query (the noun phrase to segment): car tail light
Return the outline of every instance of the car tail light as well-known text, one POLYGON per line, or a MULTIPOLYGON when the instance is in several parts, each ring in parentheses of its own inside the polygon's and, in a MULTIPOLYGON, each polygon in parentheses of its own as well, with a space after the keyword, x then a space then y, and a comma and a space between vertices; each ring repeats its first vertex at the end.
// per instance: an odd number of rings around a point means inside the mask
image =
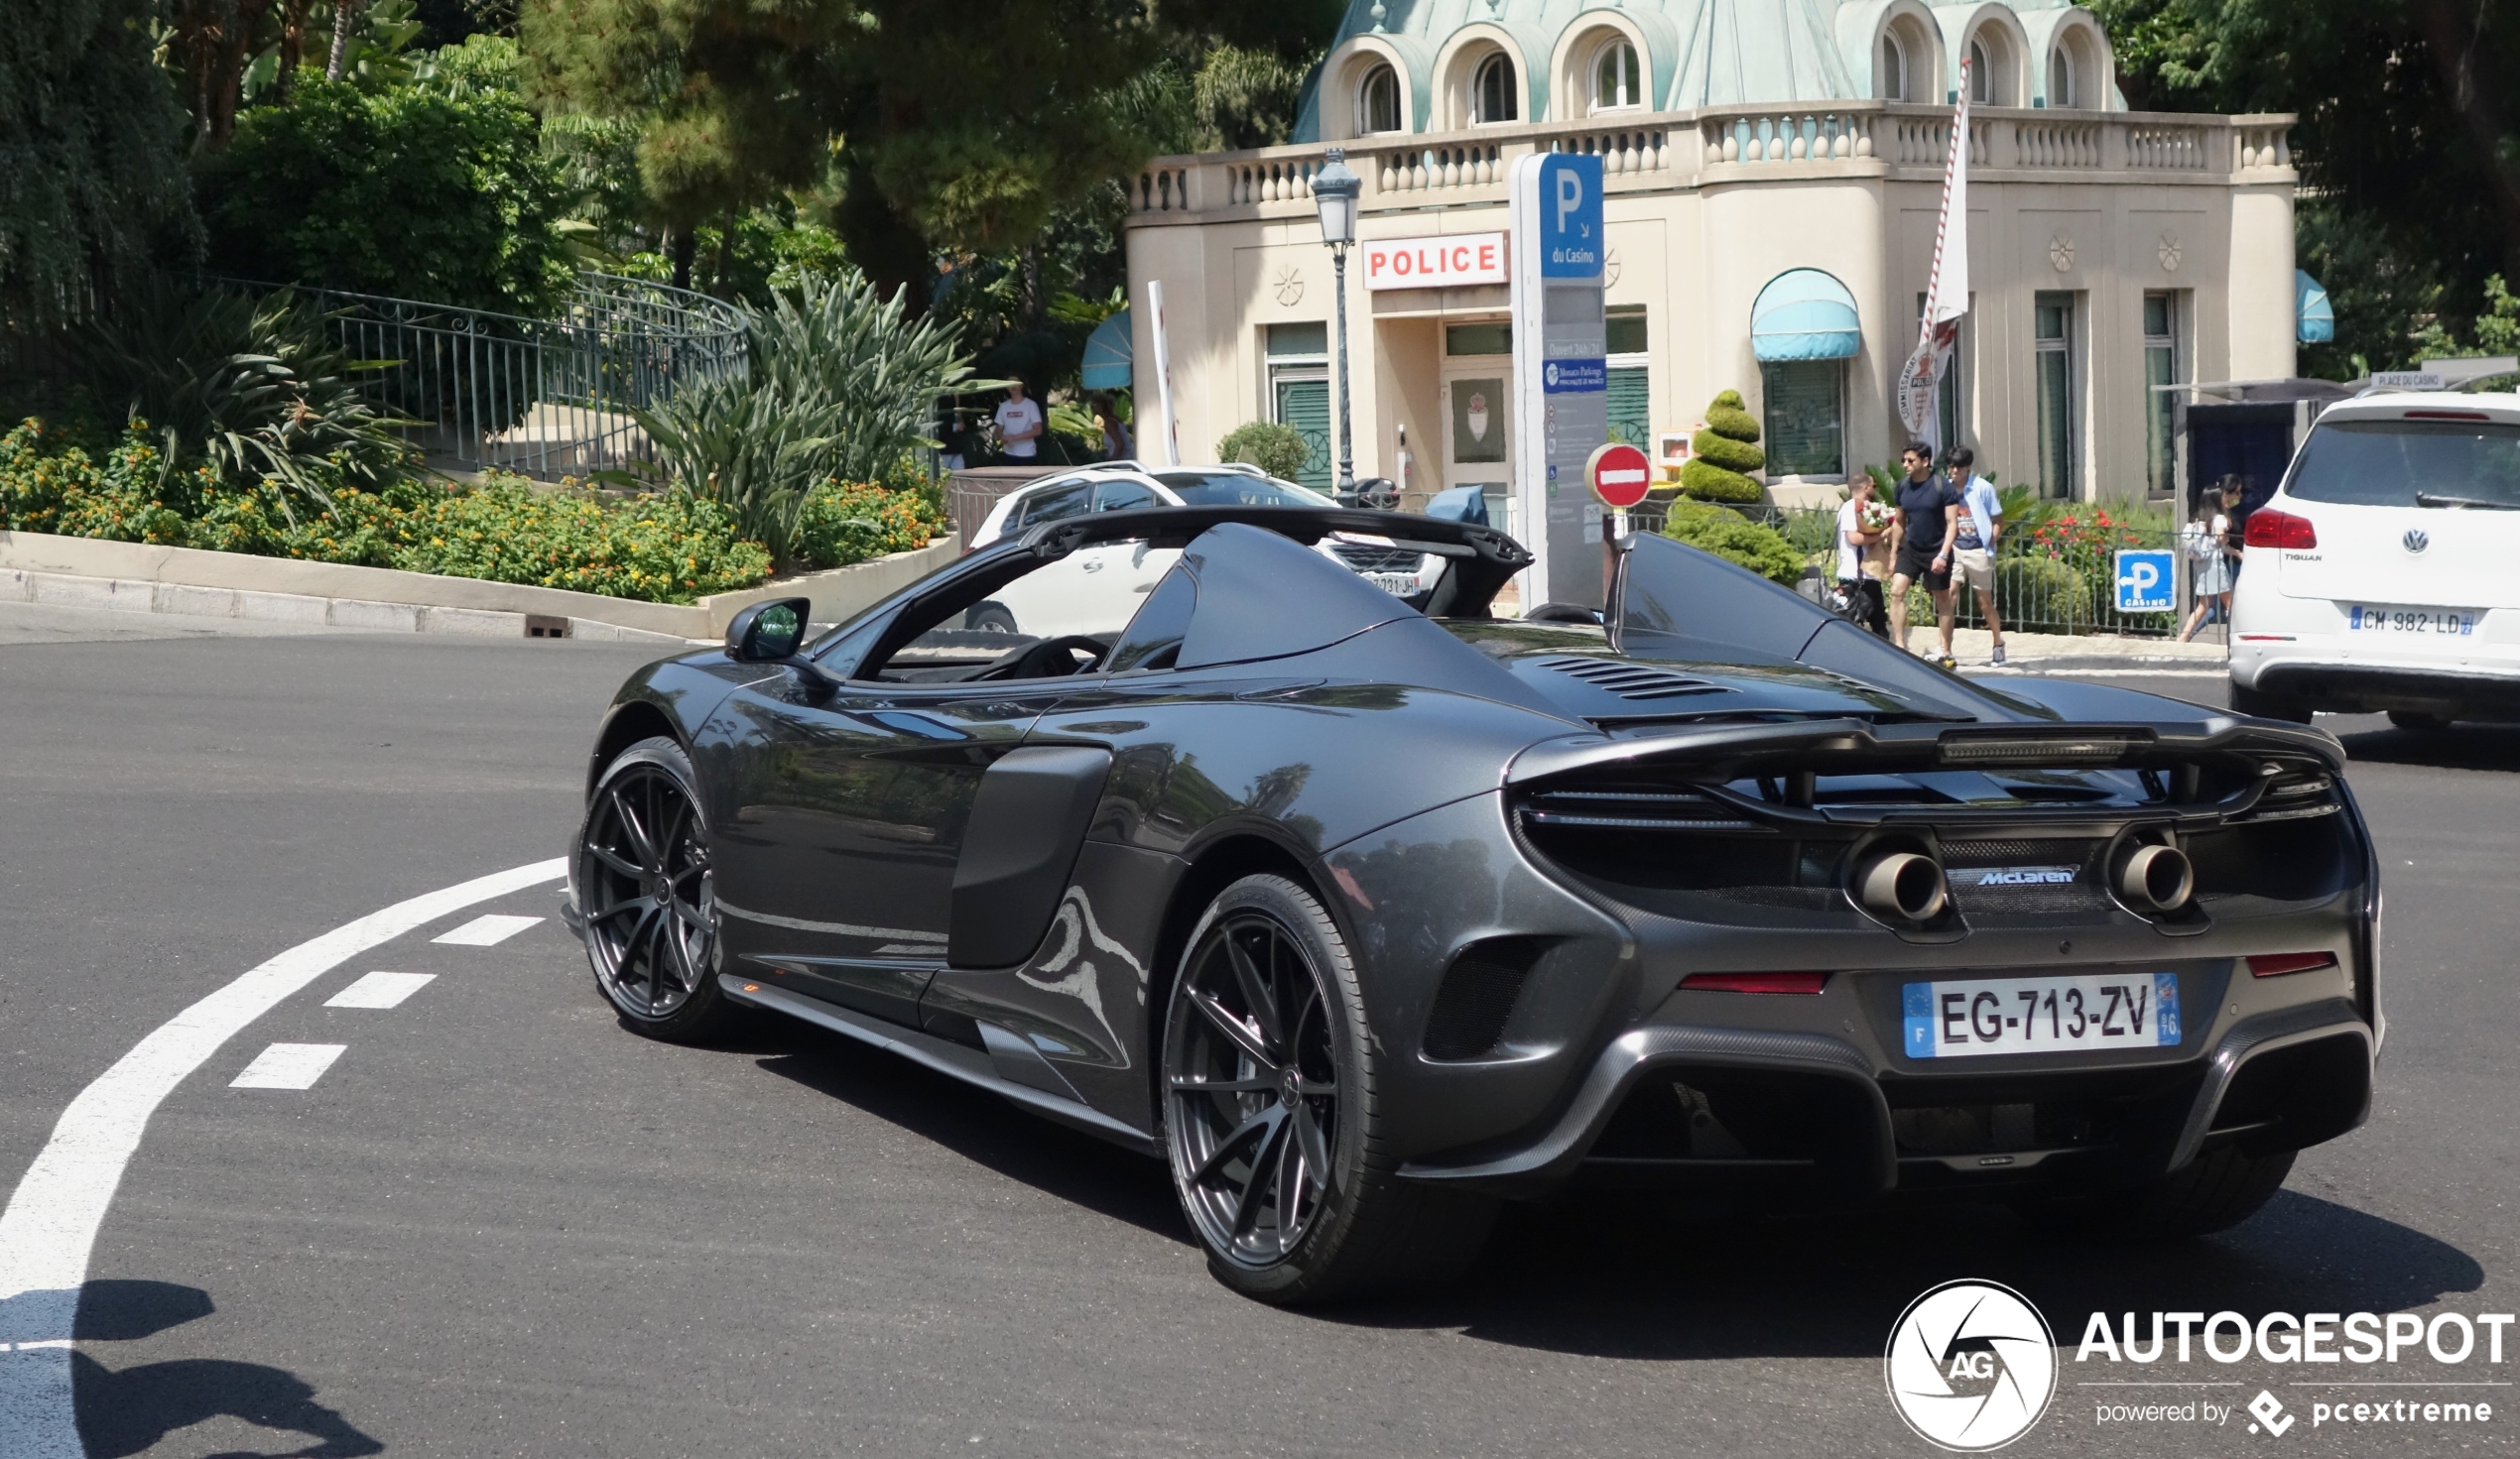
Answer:
POLYGON ((2318 543, 2314 525, 2308 518, 2270 509, 2261 509, 2247 519, 2244 536, 2245 546, 2297 549, 2317 548, 2318 543))
POLYGON ((2490 422, 2493 418, 2482 412, 2440 410, 2409 410, 2402 415, 2405 420, 2479 422, 2490 422))
POLYGON ((1687 975, 1680 985, 1684 990, 1763 994, 1815 995, 1821 993, 1828 975, 1824 972, 1782 972, 1778 973, 1705 973, 1687 975))
POLYGON ((2324 952, 2299 953, 2249 956, 2246 961, 2253 976, 2262 978, 2326 968, 2336 965, 2334 954, 2324 952))

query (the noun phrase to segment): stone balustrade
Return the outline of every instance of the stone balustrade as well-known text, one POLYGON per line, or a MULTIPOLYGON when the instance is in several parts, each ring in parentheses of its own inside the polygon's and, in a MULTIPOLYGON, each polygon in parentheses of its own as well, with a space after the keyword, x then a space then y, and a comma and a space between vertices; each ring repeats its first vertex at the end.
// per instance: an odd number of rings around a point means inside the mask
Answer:
MULTIPOLYGON (((1514 159, 1536 151, 1600 155, 1612 193, 1778 180, 1816 172, 1919 180, 1941 173, 1950 151, 1952 114, 1948 107, 1849 101, 1822 106, 1729 106, 1690 112, 1599 116, 1559 123, 1504 125, 1450 133, 1378 135, 1347 142, 1348 162, 1364 182, 1360 205, 1366 211, 1500 200, 1514 159)), ((2216 116, 1984 108, 1971 112, 1968 140, 1971 170, 1997 180, 2014 175, 2211 181, 2291 167, 2288 115, 2216 116)), ((1217 155, 1156 159, 1128 184, 1132 224, 1151 225, 1220 216, 1291 216, 1312 210, 1312 182, 1324 162, 1324 146, 1304 145, 1217 155)))

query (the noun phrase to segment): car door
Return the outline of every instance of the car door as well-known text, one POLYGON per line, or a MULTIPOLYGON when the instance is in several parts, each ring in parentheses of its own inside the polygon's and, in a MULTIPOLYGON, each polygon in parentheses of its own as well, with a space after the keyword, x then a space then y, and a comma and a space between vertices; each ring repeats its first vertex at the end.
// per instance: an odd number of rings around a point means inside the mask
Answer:
POLYGON ((972 805, 989 765, 1013 748, 1062 691, 1057 680, 966 686, 848 681, 833 689, 817 686, 800 672, 784 671, 735 691, 713 717, 709 736, 732 762, 715 823, 717 907, 728 971, 776 977, 783 986, 896 1022, 915 1026, 918 997, 946 954, 955 871, 972 805))

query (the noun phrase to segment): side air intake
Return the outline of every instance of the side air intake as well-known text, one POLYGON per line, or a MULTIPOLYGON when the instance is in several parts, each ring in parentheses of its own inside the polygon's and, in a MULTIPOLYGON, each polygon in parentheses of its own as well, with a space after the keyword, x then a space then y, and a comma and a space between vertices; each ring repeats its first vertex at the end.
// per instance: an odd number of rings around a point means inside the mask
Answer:
POLYGON ((1544 938, 1504 937, 1475 942, 1458 954, 1441 981, 1421 1043, 1427 1058, 1442 1061, 1459 1061, 1479 1058, 1497 1049, 1522 987, 1548 944, 1544 938))

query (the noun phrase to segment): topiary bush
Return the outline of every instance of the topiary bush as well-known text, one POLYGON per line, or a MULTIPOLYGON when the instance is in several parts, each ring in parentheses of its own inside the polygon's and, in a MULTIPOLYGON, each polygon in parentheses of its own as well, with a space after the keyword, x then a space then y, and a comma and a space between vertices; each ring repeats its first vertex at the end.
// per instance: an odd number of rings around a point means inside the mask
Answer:
POLYGON ((1698 501, 1749 503, 1762 500, 1763 490, 1750 474, 1764 468, 1765 454, 1755 443, 1761 437, 1758 424, 1746 411, 1741 395, 1728 389, 1716 396, 1707 409, 1705 426, 1695 434, 1692 443, 1693 457, 1681 468, 1681 492, 1698 501))
POLYGON ((1294 426, 1274 423, 1250 422, 1239 426, 1220 440, 1217 447, 1219 461, 1251 463, 1272 476, 1287 480, 1294 480, 1309 456, 1309 449, 1300 431, 1294 426))
POLYGON ((1792 586, 1802 578, 1806 558, 1779 533, 1753 523, 1722 507, 1693 502, 1679 502, 1672 505, 1663 529, 1664 535, 1744 567, 1782 585, 1792 586))

